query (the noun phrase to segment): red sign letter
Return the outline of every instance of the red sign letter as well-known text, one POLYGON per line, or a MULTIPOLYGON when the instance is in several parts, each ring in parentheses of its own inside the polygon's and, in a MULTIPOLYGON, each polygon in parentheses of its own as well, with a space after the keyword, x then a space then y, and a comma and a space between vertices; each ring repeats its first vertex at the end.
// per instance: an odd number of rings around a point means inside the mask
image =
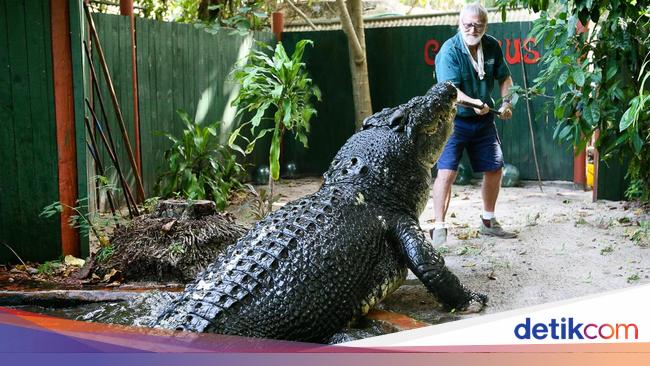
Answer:
POLYGON ((430 66, 434 66, 435 62, 435 56, 438 52, 440 48, 440 44, 437 40, 433 39, 429 39, 425 44, 424 51, 424 59, 426 64, 430 66))
POLYGON ((523 46, 525 51, 528 52, 528 53, 524 55, 524 62, 527 64, 534 64, 538 62, 540 58, 540 56, 539 52, 531 48, 529 48, 528 44, 531 43, 536 46, 537 42, 535 38, 529 38, 527 39, 526 39, 523 46), (528 54, 529 53, 532 54, 532 57, 528 54))
POLYGON ((521 45, 521 41, 518 37, 517 39, 514 39, 513 46, 514 50, 513 51, 515 52, 511 52, 511 41, 510 39, 506 39, 506 47, 505 56, 507 63, 511 64, 515 64, 520 62, 521 60, 521 53, 520 49, 521 45), (514 55, 511 54, 514 53, 514 55))

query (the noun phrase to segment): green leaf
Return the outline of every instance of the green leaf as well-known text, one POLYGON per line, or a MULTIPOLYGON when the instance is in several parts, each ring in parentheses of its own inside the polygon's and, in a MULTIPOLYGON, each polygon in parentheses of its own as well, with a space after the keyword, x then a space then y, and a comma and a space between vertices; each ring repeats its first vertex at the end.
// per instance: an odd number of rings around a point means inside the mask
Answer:
POLYGON ((557 83, 558 87, 559 87, 563 86, 566 82, 569 76, 569 71, 567 70, 565 70, 560 76, 558 79, 557 83))
POLYGON ((322 100, 322 96, 321 91, 317 86, 313 86, 312 88, 312 92, 319 102, 320 101, 322 100))
POLYGON ((285 100, 283 104, 284 112, 283 124, 288 127, 290 126, 290 123, 292 115, 292 105, 290 100, 285 100))
POLYGON ((230 134, 228 142, 228 145, 232 147, 233 146, 236 139, 239 136, 240 132, 240 131, 244 125, 242 125, 240 126, 230 134))
POLYGON ((635 120, 635 115, 639 105, 639 99, 640 98, 636 97, 631 100, 629 108, 625 111, 620 120, 619 125, 619 131, 623 131, 627 129, 631 125, 632 125, 635 120))
POLYGON ((560 132, 558 136, 559 139, 562 140, 566 139, 569 135, 572 129, 573 129, 573 125, 571 124, 567 124, 560 132))
POLYGON ((281 96, 284 89, 284 86, 281 84, 277 84, 271 93, 271 96, 276 99, 279 99, 281 96))
POLYGON ((610 63, 607 69, 606 77, 606 81, 608 81, 610 80, 617 74, 618 70, 618 66, 614 63, 610 63))
POLYGON ((302 143, 305 148, 308 148, 308 139, 306 135, 301 133, 297 133, 296 136, 297 139, 302 143))
POLYGON ((577 86, 581 87, 584 85, 585 81, 585 75, 582 69, 575 69, 572 74, 574 80, 577 86))
POLYGON ((269 157, 270 175, 273 180, 279 180, 279 173, 280 169, 279 165, 280 145, 280 138, 279 129, 275 129, 273 137, 271 143, 269 157))
POLYGON ((643 147, 643 141, 639 135, 638 131, 636 130, 634 130, 632 141, 635 151, 638 154, 640 154, 643 147))
POLYGON ((274 129, 272 128, 261 130, 258 134, 247 146, 246 150, 245 151, 245 155, 249 154, 253 151, 256 141, 262 138, 269 132, 274 131, 274 129))
POLYGON ((589 123, 589 125, 594 126, 599 122, 600 116, 600 111, 598 106, 592 103, 593 104, 589 104, 584 107, 582 113, 583 119, 589 123))
POLYGON ((259 125, 264 114, 269 107, 271 103, 271 101, 265 101, 260 108, 259 108, 254 116, 251 120, 252 128, 254 128, 258 126, 259 125))
POLYGON ((230 144, 229 147, 234 150, 240 153, 244 156, 248 155, 247 154, 239 145, 234 144, 230 144))

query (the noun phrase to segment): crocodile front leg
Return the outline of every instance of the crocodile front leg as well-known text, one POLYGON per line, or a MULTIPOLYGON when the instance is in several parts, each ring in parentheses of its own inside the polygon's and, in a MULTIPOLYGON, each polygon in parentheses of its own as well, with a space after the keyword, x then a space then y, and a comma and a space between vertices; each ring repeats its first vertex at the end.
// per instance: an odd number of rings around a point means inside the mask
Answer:
POLYGON ((399 243, 408 267, 423 283, 427 289, 449 308, 465 312, 476 312, 481 311, 487 301, 487 296, 482 294, 472 292, 463 286, 457 277, 446 266, 443 258, 426 239, 417 222, 409 217, 402 217, 398 221, 394 231, 395 240, 399 243))

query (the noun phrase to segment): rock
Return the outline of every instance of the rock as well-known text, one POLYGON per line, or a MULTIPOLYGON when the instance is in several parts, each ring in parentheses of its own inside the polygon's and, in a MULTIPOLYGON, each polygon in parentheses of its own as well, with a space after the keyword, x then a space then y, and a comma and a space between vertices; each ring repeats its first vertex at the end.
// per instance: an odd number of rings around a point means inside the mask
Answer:
POLYGON ((75 257, 71 255, 66 255, 64 258, 64 263, 69 266, 83 267, 85 263, 85 260, 78 258, 75 257))

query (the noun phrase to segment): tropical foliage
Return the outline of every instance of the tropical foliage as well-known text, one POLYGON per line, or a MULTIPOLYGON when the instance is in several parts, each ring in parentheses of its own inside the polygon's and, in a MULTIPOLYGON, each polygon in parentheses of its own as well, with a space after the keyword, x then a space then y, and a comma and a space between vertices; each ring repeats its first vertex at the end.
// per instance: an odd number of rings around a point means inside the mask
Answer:
POLYGON ((192 121, 185 112, 177 111, 185 127, 180 138, 168 134, 164 134, 174 145, 164 153, 165 160, 168 164, 167 169, 160 177, 155 189, 156 193, 162 197, 173 197, 178 196, 189 199, 209 199, 215 201, 218 208, 222 210, 227 206, 229 196, 232 190, 242 188, 241 179, 244 172, 243 167, 237 162, 236 157, 228 147, 219 143, 217 138, 218 122, 205 126, 198 122, 192 121))
POLYGON ((292 131, 297 139, 308 148, 307 134, 310 129, 310 118, 317 113, 311 103, 312 98, 321 99, 320 90, 314 85, 306 70, 302 59, 306 44, 314 44, 309 40, 301 40, 296 45, 292 57, 288 56, 282 44, 278 43, 274 49, 263 43, 258 43, 260 47, 270 52, 272 56, 260 50, 253 50, 245 64, 234 70, 233 77, 241 86, 238 97, 233 101, 233 105, 238 107, 238 115, 253 115, 250 119, 241 124, 231 135, 229 141, 230 146, 237 150, 236 138, 244 139, 247 143, 245 150, 240 150, 244 155, 252 152, 257 141, 269 133, 272 134, 269 156, 270 173, 272 180, 278 180, 280 171, 279 161, 281 140, 286 130, 292 131), (266 119, 272 119, 272 127, 264 128, 262 122, 266 119), (245 128, 251 131, 252 138, 248 138, 240 132, 245 128), (273 112, 273 118, 265 117, 273 112))
POLYGON ((136 4, 140 11, 142 16, 159 20, 169 20, 186 23, 196 23, 204 26, 209 30, 225 27, 235 28, 241 30, 260 30, 269 28, 268 12, 270 11, 270 3, 264 0, 136 0, 136 4))
POLYGON ((647 80, 650 74, 650 0, 627 1, 613 0, 560 0, 552 3, 547 0, 498 0, 497 4, 505 17, 506 8, 522 5, 539 13, 540 18, 535 21, 531 36, 542 42, 545 52, 543 58, 543 69, 529 93, 538 95, 553 94, 552 109, 557 122, 555 136, 560 139, 570 141, 580 152, 591 139, 595 137, 595 145, 603 159, 624 158, 630 161, 628 174, 641 198, 650 199, 650 117, 646 103, 650 97, 647 80))

